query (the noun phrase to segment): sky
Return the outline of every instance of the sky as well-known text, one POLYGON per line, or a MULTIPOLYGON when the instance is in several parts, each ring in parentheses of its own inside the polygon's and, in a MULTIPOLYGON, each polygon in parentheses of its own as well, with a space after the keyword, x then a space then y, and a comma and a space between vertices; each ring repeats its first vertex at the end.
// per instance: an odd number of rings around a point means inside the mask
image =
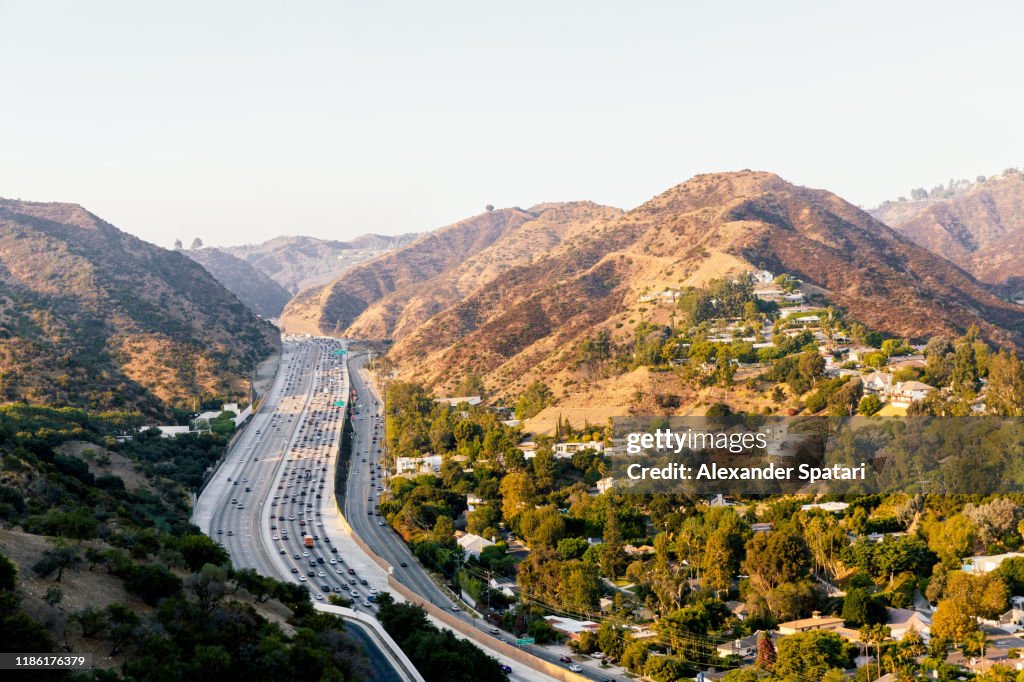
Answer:
POLYGON ((830 190, 865 208, 920 187, 1024 165, 1024 49, 1024 4, 1017 2, 630 2, 577 1, 458 2, 103 2, 0 1, 0 197, 79 203, 120 228, 163 246, 200 236, 207 245, 253 243, 287 233, 342 240, 370 232, 392 234, 433 229, 481 212, 485 205, 526 207, 541 202, 585 199, 629 209, 698 173, 747 169, 774 171, 794 183, 830 190))

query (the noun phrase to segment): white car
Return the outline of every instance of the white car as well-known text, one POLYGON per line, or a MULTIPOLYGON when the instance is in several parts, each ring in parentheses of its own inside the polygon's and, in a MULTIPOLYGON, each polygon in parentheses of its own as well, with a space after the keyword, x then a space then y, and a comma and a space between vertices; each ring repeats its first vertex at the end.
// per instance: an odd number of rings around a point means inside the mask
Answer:
POLYGON ((582 667, 577 664, 571 664, 568 669, 573 672, 577 673, 582 672, 582 667))

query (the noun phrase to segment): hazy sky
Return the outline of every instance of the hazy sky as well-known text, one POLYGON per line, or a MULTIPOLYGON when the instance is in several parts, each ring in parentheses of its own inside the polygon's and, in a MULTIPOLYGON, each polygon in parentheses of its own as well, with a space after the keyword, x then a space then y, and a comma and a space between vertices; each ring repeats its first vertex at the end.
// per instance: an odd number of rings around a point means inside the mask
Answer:
POLYGON ((370 231, 393 233, 431 229, 480 212, 485 204, 526 206, 543 201, 585 199, 630 208, 697 173, 748 168, 774 171, 796 183, 827 188, 862 206, 940 182, 1024 165, 1024 5, 1018 2, 564 2, 313 2, 0 1, 0 196, 78 202, 123 229, 165 246, 200 235, 207 244, 235 244, 291 233, 343 239, 370 231))

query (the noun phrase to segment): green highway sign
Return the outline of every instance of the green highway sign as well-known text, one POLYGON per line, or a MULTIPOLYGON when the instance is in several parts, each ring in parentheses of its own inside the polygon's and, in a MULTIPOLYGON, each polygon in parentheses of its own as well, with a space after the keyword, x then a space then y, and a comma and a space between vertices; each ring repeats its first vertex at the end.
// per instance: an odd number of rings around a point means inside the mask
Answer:
POLYGON ((528 638, 521 638, 516 640, 516 645, 518 646, 531 645, 535 644, 535 638, 532 637, 528 638))
POLYGON ((344 349, 341 349, 334 351, 334 354, 337 355, 342 355, 347 353, 347 350, 344 349))
POLYGON ((345 405, 345 401, 340 401, 340 400, 334 402, 334 406, 340 407, 344 407, 345 405))

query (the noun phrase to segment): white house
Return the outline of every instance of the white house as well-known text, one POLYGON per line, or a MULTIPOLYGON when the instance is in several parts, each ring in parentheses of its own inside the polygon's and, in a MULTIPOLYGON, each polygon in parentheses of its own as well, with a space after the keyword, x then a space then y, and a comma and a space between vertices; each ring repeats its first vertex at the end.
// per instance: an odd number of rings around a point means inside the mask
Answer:
POLYGON ((1005 559, 1020 557, 1024 557, 1024 553, 1014 552, 997 555, 981 555, 965 558, 962 565, 962 570, 966 572, 975 573, 989 573, 997 569, 1005 559))
POLYGON ((436 402, 446 403, 453 408, 462 403, 466 403, 471 406, 474 406, 480 404, 482 400, 480 396, 462 396, 458 397, 447 397, 437 398, 436 402))
POLYGON ((608 492, 613 489, 615 482, 614 477, 606 477, 597 481, 596 486, 598 490, 598 494, 604 494, 608 492))
POLYGON ((908 632, 913 629, 917 631, 926 643, 930 638, 931 619, 927 616, 914 610, 887 607, 887 622, 892 638, 898 641, 908 632))
POLYGON ((833 513, 839 513, 846 510, 850 505, 844 502, 833 501, 830 502, 807 504, 801 506, 801 511, 818 510, 827 511, 833 513))
POLYGON ((907 407, 912 403, 919 402, 925 399, 935 388, 929 385, 919 381, 909 381, 905 382, 898 382, 889 390, 886 396, 895 406, 907 407))
POLYGON ((400 457, 396 458, 396 473, 400 475, 406 473, 439 473, 442 461, 441 455, 430 455, 421 457, 400 457))
POLYGON ((470 533, 466 533, 457 539, 457 543, 465 552, 467 557, 478 559, 482 550, 489 546, 493 546, 495 543, 483 537, 470 533))
POLYGON ((588 449, 592 449, 599 453, 603 453, 604 449, 604 443, 600 441, 594 441, 590 442, 563 442, 557 443, 553 446, 553 450, 555 458, 564 459, 571 458, 573 454, 588 449))

